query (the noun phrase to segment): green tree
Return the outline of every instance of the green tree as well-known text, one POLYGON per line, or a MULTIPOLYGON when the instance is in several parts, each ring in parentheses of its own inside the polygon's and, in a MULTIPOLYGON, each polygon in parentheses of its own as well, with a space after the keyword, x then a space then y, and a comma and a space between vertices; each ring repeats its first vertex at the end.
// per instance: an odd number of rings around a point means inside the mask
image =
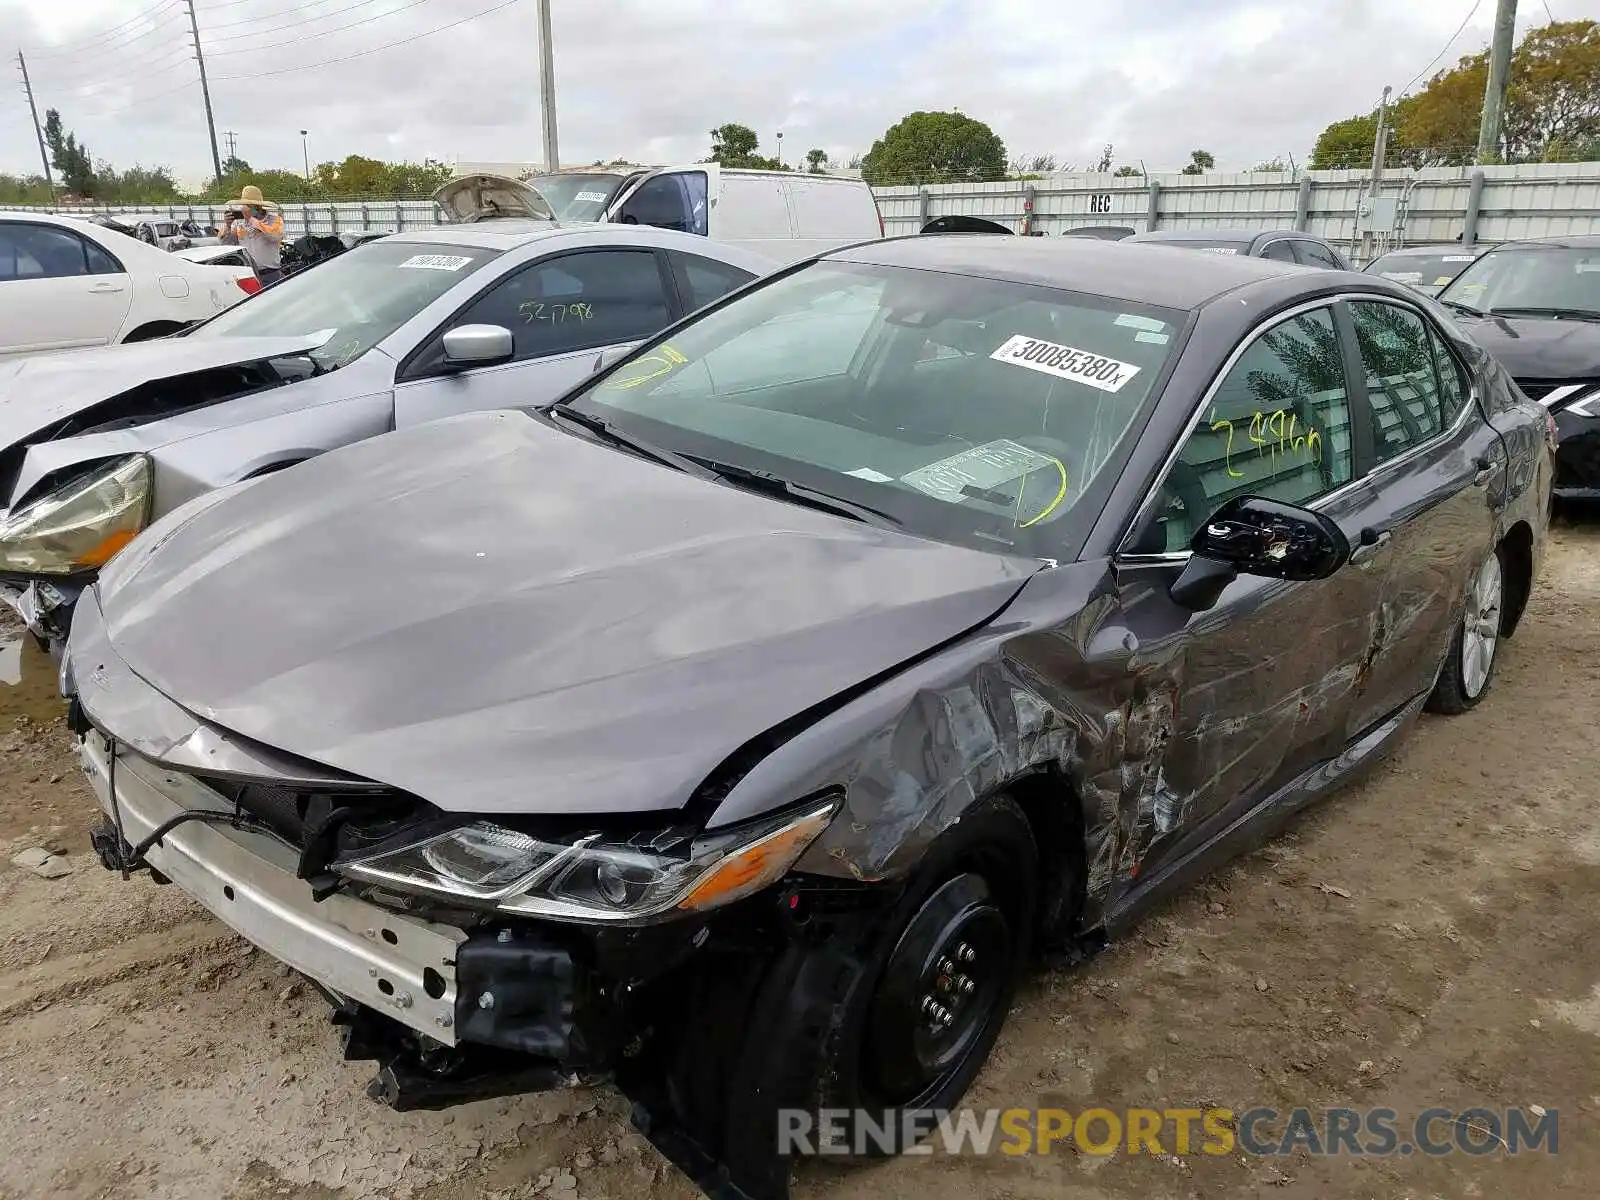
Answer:
POLYGON ((749 127, 735 123, 728 123, 711 130, 712 146, 710 160, 727 167, 747 166, 749 159, 755 156, 759 143, 758 135, 749 127))
POLYGON ((224 159, 222 165, 222 172, 227 175, 240 174, 248 174, 252 169, 249 163, 235 155, 224 159))
POLYGON ((957 112, 916 111, 904 117, 877 140, 862 162, 863 177, 874 187, 952 181, 992 181, 1005 177, 1008 159, 1004 143, 987 124, 957 112))
POLYGON ((0 174, 0 204, 26 206, 51 204, 53 200, 50 189, 44 178, 38 175, 20 176, 0 174))
POLYGON ((1288 173, 1291 169, 1280 156, 1272 159, 1265 161, 1252 168, 1252 172, 1263 173, 1288 173))
MULTIPOLYGON (((1591 158, 1600 146, 1600 23, 1590 20, 1553 22, 1528 31, 1515 49, 1511 62, 1498 156, 1505 162, 1570 161, 1591 158)), ((1487 52, 1466 57, 1434 75, 1420 92, 1397 102, 1391 110, 1386 164, 1397 166, 1466 165, 1475 160, 1488 65, 1487 52)), ((1315 168, 1362 168, 1371 163, 1376 114, 1365 114, 1334 122, 1320 134, 1310 164, 1315 168)))
POLYGON ((183 195, 167 167, 149 168, 137 165, 120 172, 107 162, 102 162, 96 170, 97 198, 108 204, 133 205, 156 204, 171 204, 181 202, 183 195))
POLYGON ((1181 173, 1187 175, 1201 175, 1215 168, 1215 159, 1211 153, 1202 149, 1192 150, 1190 162, 1181 169, 1181 173))
POLYGON ((87 147, 78 143, 74 134, 65 130, 58 109, 48 109, 46 115, 44 137, 51 156, 51 163, 58 174, 63 186, 68 192, 87 197, 96 196, 96 181, 92 159, 87 147))
POLYGON ((830 158, 826 150, 815 148, 807 152, 805 159, 808 172, 812 174, 823 174, 830 158))
POLYGON ((1143 177, 1144 173, 1140 167, 1130 164, 1125 164, 1114 171, 1112 176, 1122 178, 1143 177))

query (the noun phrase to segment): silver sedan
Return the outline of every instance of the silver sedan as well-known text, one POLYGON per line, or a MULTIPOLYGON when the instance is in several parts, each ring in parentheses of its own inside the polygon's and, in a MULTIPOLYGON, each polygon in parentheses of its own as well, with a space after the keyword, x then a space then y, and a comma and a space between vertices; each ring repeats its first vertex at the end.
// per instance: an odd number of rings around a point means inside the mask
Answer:
POLYGON ((289 278, 178 337, 0 364, 0 595, 17 609, 42 643, 63 641, 76 597, 103 565, 152 520, 192 497, 396 428, 474 410, 548 402, 585 378, 609 351, 636 343, 776 266, 760 255, 688 234, 645 226, 563 226, 547 221, 497 220, 388 236, 289 278))

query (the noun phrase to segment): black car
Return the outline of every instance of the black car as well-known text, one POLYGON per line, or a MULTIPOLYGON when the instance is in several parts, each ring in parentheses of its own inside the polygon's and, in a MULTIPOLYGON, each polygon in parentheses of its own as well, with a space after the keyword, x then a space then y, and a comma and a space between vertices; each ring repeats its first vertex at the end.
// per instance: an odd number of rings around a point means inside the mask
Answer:
POLYGON ((1409 246, 1391 250, 1373 259, 1363 270, 1411 287, 1427 296, 1435 296, 1481 254, 1482 250, 1451 243, 1409 246))
POLYGON ((1337 270, 1350 270, 1350 265, 1344 256, 1325 240, 1293 230, 1211 229, 1192 228, 1157 230, 1134 234, 1124 240, 1136 243, 1159 243, 1192 250, 1206 251, 1226 256, 1247 256, 1337 270))
POLYGON ((1451 309, 1464 329, 1500 362, 1524 392, 1552 413, 1558 442, 1555 494, 1562 499, 1589 500, 1600 498, 1600 236, 1593 235, 1505 243, 1483 254, 1438 295, 1439 301, 1451 309))
POLYGON ((85 769, 108 817, 94 841, 107 867, 149 867, 325 990, 346 1030, 346 1056, 378 1060, 372 1095, 401 1107, 437 1106, 614 1073, 652 1139, 700 1178, 716 1162, 751 1196, 785 1195, 793 1114, 848 1109, 847 1145, 895 1149, 962 1098, 990 1050, 1034 952, 1076 956, 1124 933, 1137 915, 1352 778, 1396 743, 1422 708, 1455 713, 1479 704, 1527 602, 1544 541, 1552 465, 1545 414, 1415 293, 1373 277, 1094 240, 911 236, 840 249, 758 281, 673 326, 550 406, 463 416, 388 434, 180 506, 112 560, 78 606, 62 672, 85 769))

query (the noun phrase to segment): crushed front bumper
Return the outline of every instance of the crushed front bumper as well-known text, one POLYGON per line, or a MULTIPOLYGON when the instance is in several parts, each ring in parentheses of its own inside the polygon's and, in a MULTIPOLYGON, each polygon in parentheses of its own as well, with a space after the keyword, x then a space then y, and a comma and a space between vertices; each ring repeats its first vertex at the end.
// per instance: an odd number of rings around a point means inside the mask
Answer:
POLYGON ((79 583, 9 580, 0 580, 0 598, 20 616, 30 632, 54 654, 59 655, 67 639, 75 606, 86 585, 79 583))
MULTIPOLYGON (((190 821, 169 831, 143 856, 149 865, 258 947, 340 996, 355 1001, 447 1046, 456 1043, 457 954, 468 935, 461 929, 433 924, 338 893, 316 902, 306 882, 296 877, 297 852, 265 835, 190 821)), ((111 744, 99 731, 89 730, 80 743, 80 761, 101 806, 129 843, 138 844, 161 824, 191 809, 231 812, 231 803, 193 778, 168 771, 125 748, 119 748, 114 772, 119 813, 111 806, 111 744)))

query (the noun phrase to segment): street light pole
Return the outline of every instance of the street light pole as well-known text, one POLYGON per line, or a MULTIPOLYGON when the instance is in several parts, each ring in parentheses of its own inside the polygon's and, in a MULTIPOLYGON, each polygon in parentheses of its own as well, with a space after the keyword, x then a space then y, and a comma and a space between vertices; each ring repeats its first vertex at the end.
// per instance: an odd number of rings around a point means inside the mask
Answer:
POLYGON ((782 143, 783 136, 783 131, 778 131, 776 135, 777 145, 777 159, 779 167, 782 168, 783 164, 782 143))
POLYGON ((307 139, 308 131, 304 129, 299 130, 302 140, 304 170, 305 178, 310 182, 311 176, 307 139))
POLYGON ((553 61, 552 26, 550 0, 539 0, 538 5, 540 64, 540 79, 545 169, 548 174, 559 170, 559 161, 553 61))

